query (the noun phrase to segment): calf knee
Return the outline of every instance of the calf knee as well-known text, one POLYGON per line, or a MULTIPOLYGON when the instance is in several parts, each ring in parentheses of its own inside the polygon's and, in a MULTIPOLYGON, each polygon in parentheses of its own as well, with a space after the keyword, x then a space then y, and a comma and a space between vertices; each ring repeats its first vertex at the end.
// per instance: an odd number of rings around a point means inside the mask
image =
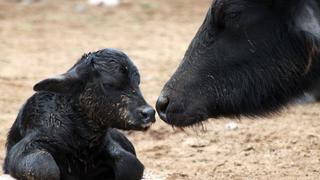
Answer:
POLYGON ((55 161, 51 155, 48 152, 44 151, 38 151, 31 153, 24 156, 21 156, 17 158, 13 158, 9 159, 8 164, 8 169, 10 174, 14 177, 18 179, 27 180, 59 180, 60 178, 60 171, 55 161))
POLYGON ((129 154, 127 155, 126 155, 117 160, 115 170, 115 179, 118 180, 122 180, 126 179, 127 180, 139 180, 143 177, 144 167, 142 163, 134 156, 130 154, 129 154))

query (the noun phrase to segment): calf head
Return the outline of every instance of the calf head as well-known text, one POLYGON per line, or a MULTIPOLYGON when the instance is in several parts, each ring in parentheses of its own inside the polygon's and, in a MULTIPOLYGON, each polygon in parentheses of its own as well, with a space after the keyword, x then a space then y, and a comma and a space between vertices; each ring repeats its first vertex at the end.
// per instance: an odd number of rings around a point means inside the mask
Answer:
POLYGON ((86 54, 69 70, 64 74, 51 78, 43 80, 34 86, 34 91, 47 91, 69 96, 73 102, 76 102, 77 106, 87 119, 91 126, 99 129, 102 128, 112 127, 121 129, 146 130, 155 120, 155 112, 153 108, 146 103, 139 89, 140 77, 137 69, 127 56, 122 52, 112 49, 105 49, 92 53, 86 54))
POLYGON ((319 53, 318 53, 320 30, 319 5, 317 1, 309 0, 215 0, 210 8, 202 25, 195 36, 188 49, 181 64, 163 89, 156 106, 160 117, 168 123, 178 126, 187 126, 208 119, 222 116, 233 117, 242 115, 249 116, 257 116, 266 115, 277 110, 291 100, 311 88, 313 83, 319 78, 319 53))

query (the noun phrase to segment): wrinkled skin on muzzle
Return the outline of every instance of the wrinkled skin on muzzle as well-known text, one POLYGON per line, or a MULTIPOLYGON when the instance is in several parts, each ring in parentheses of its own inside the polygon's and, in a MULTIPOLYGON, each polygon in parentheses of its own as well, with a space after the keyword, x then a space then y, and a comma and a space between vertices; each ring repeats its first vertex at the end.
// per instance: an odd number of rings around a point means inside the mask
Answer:
POLYGON ((217 0, 211 6, 203 23, 190 45, 180 65, 176 71, 165 85, 159 97, 156 107, 161 119, 170 124, 177 126, 189 126, 207 119, 220 117, 263 116, 275 112, 295 98, 300 96, 304 93, 314 89, 315 82, 319 82, 320 68, 318 48, 318 39, 320 30, 318 2, 312 0, 302 1, 297 0, 291 1, 280 0, 276 1, 234 0, 217 0))

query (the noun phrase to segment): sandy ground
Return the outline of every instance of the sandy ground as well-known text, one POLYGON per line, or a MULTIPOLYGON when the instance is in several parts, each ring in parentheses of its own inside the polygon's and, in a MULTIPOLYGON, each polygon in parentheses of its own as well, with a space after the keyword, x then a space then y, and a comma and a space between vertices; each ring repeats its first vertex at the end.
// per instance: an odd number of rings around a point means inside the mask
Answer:
MULTIPOLYGON (((7 132, 14 120, 21 105, 29 96, 33 94, 32 87, 36 82, 46 77, 64 72, 84 53, 107 47, 113 47, 122 49, 131 57, 139 68, 142 76, 142 90, 149 103, 154 104, 161 89, 165 82, 174 71, 201 22, 211 0, 124 0, 121 6, 114 8, 92 7, 87 6, 85 1, 69 0, 45 1, 26 6, 11 0, 0 0, 0 152, 0 163, 2 165, 5 151, 4 146, 7 132)), ((183 179, 313 179, 319 179, 320 171, 320 104, 308 104, 291 107, 272 117, 261 119, 244 119, 238 120, 226 119, 210 120, 201 127, 196 127, 183 130, 173 128, 165 124, 158 118, 156 123, 147 133, 137 132, 129 132, 128 136, 134 144, 138 152, 138 156, 145 165, 147 169, 162 178, 170 180, 183 179), (236 122, 238 127, 232 131, 225 127, 230 122, 236 122)))

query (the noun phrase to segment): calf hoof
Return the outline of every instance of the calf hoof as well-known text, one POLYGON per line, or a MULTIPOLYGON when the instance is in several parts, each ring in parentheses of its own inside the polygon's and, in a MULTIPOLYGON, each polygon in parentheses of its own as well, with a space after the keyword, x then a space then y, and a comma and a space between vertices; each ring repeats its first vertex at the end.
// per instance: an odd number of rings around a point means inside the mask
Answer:
POLYGON ((12 162, 11 167, 13 168, 9 168, 9 173, 14 177, 20 180, 59 180, 60 178, 60 171, 54 159, 48 152, 42 151, 38 151, 31 154, 29 154, 21 158, 14 162, 12 162))

